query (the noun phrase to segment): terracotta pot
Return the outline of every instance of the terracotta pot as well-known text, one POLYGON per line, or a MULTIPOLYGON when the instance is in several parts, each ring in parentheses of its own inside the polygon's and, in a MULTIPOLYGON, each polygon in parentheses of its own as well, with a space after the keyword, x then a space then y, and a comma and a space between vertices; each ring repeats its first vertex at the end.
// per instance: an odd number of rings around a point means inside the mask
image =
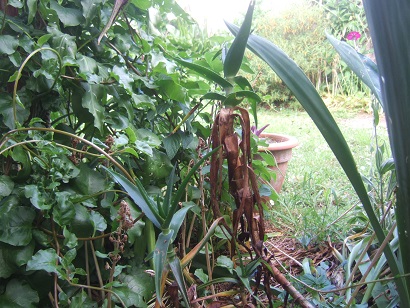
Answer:
POLYGON ((276 175, 276 181, 272 180, 271 184, 277 193, 281 191, 284 181, 288 164, 292 156, 292 149, 298 145, 298 142, 296 138, 287 135, 271 133, 261 133, 259 137, 268 139, 267 143, 270 145, 267 147, 260 147, 258 152, 270 151, 276 159, 277 166, 269 166, 269 168, 275 171, 276 175))

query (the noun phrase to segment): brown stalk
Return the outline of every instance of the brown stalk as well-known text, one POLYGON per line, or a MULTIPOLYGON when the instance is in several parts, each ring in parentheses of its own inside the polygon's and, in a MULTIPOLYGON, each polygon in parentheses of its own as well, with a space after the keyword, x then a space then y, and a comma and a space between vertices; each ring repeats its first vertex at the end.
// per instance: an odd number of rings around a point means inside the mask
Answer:
POLYGON ((231 247, 231 254, 236 250, 236 242, 242 243, 245 239, 250 239, 253 250, 258 258, 262 259, 262 273, 258 274, 258 282, 263 278, 267 295, 271 303, 271 296, 269 289, 269 283, 271 276, 293 297, 296 303, 305 308, 315 307, 299 293, 296 289, 274 265, 268 256, 264 256, 263 241, 265 233, 263 211, 255 173, 252 168, 252 155, 250 147, 250 119, 247 110, 236 107, 234 108, 223 108, 217 116, 214 122, 211 138, 213 148, 221 146, 220 150, 214 153, 211 159, 211 170, 210 174, 211 190, 211 202, 214 218, 221 218, 221 210, 219 206, 223 183, 222 168, 223 160, 227 158, 228 170, 229 191, 235 201, 236 208, 233 213, 233 225, 231 247), (234 131, 234 119, 239 119, 242 130, 241 139, 234 131), (240 228, 241 233, 237 235, 240 228))

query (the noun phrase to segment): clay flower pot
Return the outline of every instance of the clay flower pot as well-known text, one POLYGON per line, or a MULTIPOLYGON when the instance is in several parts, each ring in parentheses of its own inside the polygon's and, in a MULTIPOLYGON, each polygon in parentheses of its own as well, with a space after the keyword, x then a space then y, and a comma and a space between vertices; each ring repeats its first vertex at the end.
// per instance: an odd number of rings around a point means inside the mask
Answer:
POLYGON ((262 133, 258 136, 261 138, 267 139, 268 147, 259 147, 258 151, 263 152, 270 151, 276 159, 277 166, 269 166, 269 168, 275 171, 276 175, 276 180, 272 180, 271 184, 278 194, 281 190, 285 177, 288 164, 292 156, 292 149, 298 145, 298 142, 296 138, 286 135, 282 134, 270 133, 262 133))

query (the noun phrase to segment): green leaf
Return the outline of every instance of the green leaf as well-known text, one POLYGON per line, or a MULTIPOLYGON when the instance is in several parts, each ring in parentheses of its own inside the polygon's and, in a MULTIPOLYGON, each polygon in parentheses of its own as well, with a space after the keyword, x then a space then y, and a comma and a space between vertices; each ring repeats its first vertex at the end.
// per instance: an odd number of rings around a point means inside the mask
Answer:
POLYGON ((0 196, 2 197, 6 197, 10 195, 14 187, 14 182, 8 176, 4 175, 0 175, 0 196))
MULTIPOLYGON (((135 130, 136 139, 142 141, 146 142, 149 146, 153 147, 157 147, 161 145, 161 141, 157 135, 153 132, 149 130, 140 128, 142 129, 135 130)), ((132 142, 131 139, 130 142, 132 142)))
POLYGON ((86 84, 84 85, 86 92, 82 99, 82 106, 88 110, 94 118, 94 126, 101 132, 103 131, 104 117, 104 109, 101 103, 103 98, 104 90, 103 86, 98 84, 86 84))
POLYGON ((73 26, 77 26, 84 22, 84 19, 80 10, 77 9, 64 7, 60 5, 55 1, 54 0, 50 0, 50 9, 55 10, 60 20, 66 27, 73 26))
POLYGON ((97 15, 100 11, 101 10, 100 5, 102 1, 103 0, 81 0, 81 5, 83 10, 82 14, 85 19, 87 25, 89 25, 92 19, 97 16, 99 15, 97 15))
MULTIPOLYGON (((410 72, 409 51, 410 41, 407 33, 410 28, 410 21, 408 17, 410 2, 402 0, 393 4, 378 0, 371 1, 365 0, 364 6, 374 47, 377 63, 380 74, 383 97, 384 109, 386 113, 387 124, 394 161, 396 165, 397 185, 396 197, 397 201, 395 212, 398 229, 400 245, 400 262, 399 266, 403 268, 402 274, 410 272, 410 261, 408 257, 410 253, 409 239, 410 235, 410 169, 409 165, 410 149, 410 142, 407 133, 410 129, 410 72)), ((395 279, 402 306, 409 307, 410 300, 410 276, 403 279, 395 279)), ((399 275, 398 265, 393 263, 389 252, 386 256, 394 277, 399 275)))
POLYGON ((223 88, 231 88, 232 84, 226 80, 216 73, 209 69, 200 65, 195 64, 191 62, 186 61, 179 58, 174 58, 175 61, 184 66, 198 73, 202 77, 212 82, 214 82, 218 84, 223 88))
POLYGON ((116 66, 114 66, 111 73, 111 76, 115 78, 124 88, 127 92, 128 94, 132 95, 133 93, 133 86, 134 80, 126 70, 124 67, 116 66))
POLYGON ((68 247, 69 248, 75 248, 78 244, 78 240, 77 236, 73 233, 71 233, 65 226, 63 229, 64 243, 64 245, 68 247))
POLYGON ((0 266, 0 278, 7 278, 11 276, 14 272, 18 271, 20 266, 25 265, 31 258, 33 254, 34 250, 35 242, 31 241, 28 245, 19 247, 6 244, 0 242, 0 264, 3 266, 0 266))
POLYGON ((8 5, 9 5, 16 8, 22 8, 24 5, 22 0, 8 0, 8 5))
POLYGON ((36 254, 32 256, 32 258, 27 264, 27 271, 34 270, 34 271, 39 270, 43 270, 49 273, 58 273, 59 266, 57 265, 58 257, 55 250, 51 248, 50 248, 46 250, 39 250, 36 254))
POLYGON ((13 54, 16 50, 19 44, 19 42, 17 38, 13 36, 7 35, 0 35, 0 53, 9 55, 13 54))
POLYGON ((235 106, 239 104, 246 98, 250 100, 251 101, 256 103, 261 101, 261 98, 254 92, 246 90, 241 90, 243 91, 239 91, 232 93, 230 93, 222 103, 226 106, 231 106, 229 107, 235 106))
POLYGON ((199 278, 198 279, 204 283, 207 283, 209 279, 208 275, 206 274, 202 268, 198 268, 200 269, 196 269, 194 273, 195 276, 199 278))
POLYGON ((251 31, 252 18, 255 4, 255 0, 251 0, 244 21, 235 37, 235 38, 228 52, 224 61, 224 76, 229 79, 235 76, 240 69, 246 47, 248 38, 251 31))
POLYGON ((224 101, 226 98, 227 97, 218 93, 213 92, 209 92, 202 96, 200 100, 213 100, 224 101))
POLYGON ((86 164, 81 164, 79 167, 80 171, 79 175, 73 180, 73 185, 81 194, 86 195, 92 195, 98 193, 106 188, 106 184, 104 176, 99 172, 92 169, 86 164))
POLYGON ((186 99, 186 92, 184 88, 180 85, 176 83, 171 79, 165 79, 161 80, 158 80, 156 83, 168 98, 179 102, 184 102, 186 99))
POLYGON ((94 226, 94 235, 96 231, 100 231, 101 232, 106 230, 107 228, 107 223, 103 216, 99 213, 95 211, 91 211, 90 216, 92 222, 94 226))
POLYGON ((147 193, 143 187, 141 182, 137 179, 135 179, 136 184, 131 183, 130 181, 123 176, 119 174, 104 167, 104 171, 105 170, 113 177, 116 182, 122 186, 129 195, 136 205, 138 205, 151 222, 158 228, 160 229, 163 222, 163 220, 159 215, 156 208, 156 204, 150 198, 147 193))
MULTIPOLYGON (((192 204, 185 206, 180 209, 174 214, 172 216, 171 223, 170 221, 169 228, 170 229, 173 231, 174 235, 171 240, 172 242, 175 240, 181 226, 184 220, 187 213, 194 205, 192 204)), ((166 228, 169 227, 167 226, 162 226, 166 228)), ((172 214, 170 211, 169 215, 171 215, 172 214)))
POLYGON ((345 42, 338 40, 330 34, 326 33, 327 38, 339 54, 343 60, 356 75, 368 86, 379 101, 383 106, 380 83, 379 75, 377 65, 369 58, 356 51, 354 48, 345 42))
POLYGON ((47 32, 52 35, 51 47, 55 49, 60 55, 62 58, 67 57, 73 59, 75 59, 77 54, 77 50, 76 37, 74 36, 69 35, 58 30, 56 26, 50 26, 50 24, 47 28, 47 32))
POLYGON ((181 266, 179 258, 178 259, 174 253, 173 256, 170 261, 169 259, 169 264, 176 281, 178 285, 184 301, 186 306, 189 307, 190 305, 190 300, 189 302, 187 291, 181 266))
POLYGON ((130 2, 137 7, 143 10, 146 10, 150 8, 152 4, 151 1, 152 0, 131 0, 130 2))
POLYGON ((0 207, 0 241, 15 246, 21 246, 28 245, 32 238, 32 223, 35 217, 35 211, 31 207, 23 206, 15 206, 17 205, 5 206, 4 205, 0 207))
POLYGON ((234 267, 233 261, 229 258, 225 256, 222 255, 217 258, 216 266, 219 266, 225 268, 231 272, 232 274, 234 267))
POLYGON ((38 186, 34 185, 26 185, 24 188, 24 193, 26 198, 30 198, 31 204, 38 209, 43 210, 47 210, 51 209, 53 204, 50 201, 47 195, 44 190, 40 190, 38 186))
POLYGON ((173 235, 173 231, 169 229, 167 233, 161 232, 158 237, 155 247, 153 257, 154 263, 155 279, 155 283, 156 297, 159 303, 162 303, 161 294, 161 283, 164 269, 166 264, 168 248, 171 242, 171 239, 173 235))
POLYGON ((77 59, 76 63, 79 65, 79 69, 80 73, 85 73, 83 74, 92 73, 98 73, 98 66, 97 61, 93 58, 80 54, 78 56, 77 54, 77 59))
POLYGON ((37 12, 37 0, 27 0, 28 14, 28 18, 27 23, 30 24, 31 24, 37 12))
POLYGON ((70 308, 71 307, 75 307, 94 308, 95 306, 95 302, 90 299, 85 291, 81 291, 74 296, 70 298, 71 300, 70 308))
MULTIPOLYGON (((2 97, 0 97, 0 113, 3 117, 2 121, 3 121, 6 126, 11 129, 14 129, 15 127, 13 108, 12 98, 6 95, 2 95, 2 97)), ((29 116, 30 112, 22 107, 20 104, 16 104, 16 108, 17 120, 19 123, 23 123, 27 118, 29 116)))
POLYGON ((73 193, 64 191, 64 192, 55 192, 57 204, 56 205, 53 209, 53 218, 54 220, 58 225, 63 227, 63 226, 67 225, 71 222, 75 215, 75 210, 72 201, 71 202, 70 197, 73 193))
POLYGON ((18 279, 13 279, 8 282, 5 292, 0 296, 0 307, 7 308, 33 308, 38 307, 39 299, 37 292, 32 289, 26 282, 18 279))
POLYGON ((169 159, 173 159, 181 146, 181 137, 177 134, 172 134, 168 136, 163 140, 164 147, 166 151, 169 158, 169 159))
MULTIPOLYGON (((149 274, 145 272, 146 269, 142 267, 133 266, 128 274, 122 274, 118 277, 130 291, 140 296, 139 300, 137 302, 129 303, 129 306, 133 305, 137 307, 144 307, 146 306, 145 302, 148 302, 149 298, 150 300, 155 290, 154 280, 149 274)), ((128 298, 122 297, 126 304, 128 304, 128 298)), ((116 290, 116 288, 113 289, 116 290)))

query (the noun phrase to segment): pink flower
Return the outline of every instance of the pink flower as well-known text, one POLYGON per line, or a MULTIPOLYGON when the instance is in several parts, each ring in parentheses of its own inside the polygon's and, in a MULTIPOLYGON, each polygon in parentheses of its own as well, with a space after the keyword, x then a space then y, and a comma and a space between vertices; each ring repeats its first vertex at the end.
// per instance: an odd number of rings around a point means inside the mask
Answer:
POLYGON ((346 37, 349 40, 354 40, 354 41, 358 40, 361 36, 362 35, 358 32, 356 31, 352 31, 348 33, 346 37))

